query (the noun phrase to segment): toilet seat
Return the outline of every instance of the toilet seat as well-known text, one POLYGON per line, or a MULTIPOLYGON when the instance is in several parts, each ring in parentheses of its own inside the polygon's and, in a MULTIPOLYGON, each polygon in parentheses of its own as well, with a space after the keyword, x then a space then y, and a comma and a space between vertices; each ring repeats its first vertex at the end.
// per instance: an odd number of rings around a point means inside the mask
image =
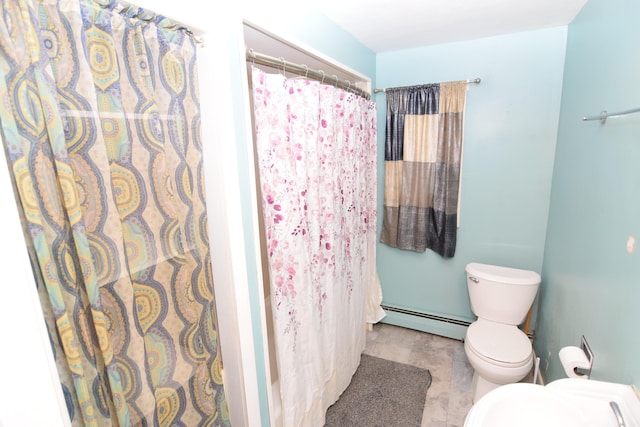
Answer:
POLYGON ((515 326, 502 324, 481 319, 479 319, 468 327, 465 340, 468 347, 477 357, 485 361, 494 365, 510 368, 516 368, 526 365, 532 361, 532 347, 527 335, 515 326))

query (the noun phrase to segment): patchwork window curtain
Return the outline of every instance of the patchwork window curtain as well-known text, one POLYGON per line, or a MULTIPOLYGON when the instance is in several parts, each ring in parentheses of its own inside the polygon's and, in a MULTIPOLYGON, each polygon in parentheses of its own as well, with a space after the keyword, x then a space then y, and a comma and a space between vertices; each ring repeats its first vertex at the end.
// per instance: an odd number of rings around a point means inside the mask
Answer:
POLYGON ((383 222, 381 242, 396 248, 421 252, 429 249, 446 258, 454 257, 458 216, 460 177, 463 142, 463 118, 467 86, 465 81, 461 81, 402 88, 386 89, 387 106, 385 148, 385 180, 383 222))
MULTIPOLYGON (((0 120, 4 145, 24 221, 26 238, 72 426, 228 426, 229 422, 222 381, 205 206, 195 43, 189 33, 166 18, 112 1, 71 0, 3 0, 0 23, 0 120)), ((20 351, 19 343, 11 343, 11 351, 20 351)))

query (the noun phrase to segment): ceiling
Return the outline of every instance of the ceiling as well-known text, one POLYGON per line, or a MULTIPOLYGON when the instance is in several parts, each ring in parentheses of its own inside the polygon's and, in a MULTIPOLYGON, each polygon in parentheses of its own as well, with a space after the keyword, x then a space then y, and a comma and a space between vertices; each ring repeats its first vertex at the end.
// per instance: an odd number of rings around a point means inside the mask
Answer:
MULTIPOLYGON (((430 45, 461 41, 564 25, 568 25, 588 0, 314 0, 314 8, 322 13, 376 53, 380 53, 430 45)), ((312 53, 250 23, 245 21, 244 33, 246 49, 307 66, 326 73, 328 83, 335 77, 351 82, 362 88, 368 88, 368 78, 352 70, 348 70, 323 56, 312 53)), ((300 0, 241 0, 243 4, 251 4, 258 14, 273 14, 286 20, 289 12, 304 7, 300 0)), ((286 66, 279 64, 271 67, 287 74, 286 66)), ((249 59, 248 66, 257 65, 249 59)))
POLYGON ((565 25, 571 22, 588 0, 319 0, 315 5, 319 10, 373 51, 379 53, 429 45, 446 43, 565 25))

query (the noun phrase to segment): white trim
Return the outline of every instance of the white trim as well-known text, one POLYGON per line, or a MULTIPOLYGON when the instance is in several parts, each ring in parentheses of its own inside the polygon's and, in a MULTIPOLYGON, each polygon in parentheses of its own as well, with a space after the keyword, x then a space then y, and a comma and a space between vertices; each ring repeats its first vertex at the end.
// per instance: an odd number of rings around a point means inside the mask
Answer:
MULTIPOLYGON (((265 302, 264 283, 263 279, 264 275, 263 266, 261 261, 262 257, 260 238, 260 227, 258 201, 258 191, 257 187, 258 179, 256 175, 256 161, 253 148, 254 142, 253 125, 248 78, 246 63, 244 59, 244 43, 238 44, 238 50, 241 54, 241 62, 240 67, 242 74, 243 87, 244 111, 245 132, 247 144, 248 165, 251 203, 251 213, 252 225, 254 232, 253 247, 256 264, 260 313, 261 324, 263 360, 267 385, 267 393, 269 408, 270 426, 275 427, 279 425, 277 411, 279 399, 273 392, 273 386, 274 380, 271 375, 270 365, 269 338, 266 321, 267 312, 265 302)), ((238 39, 243 42, 243 38, 238 39)))
POLYGON ((233 125, 233 95, 228 83, 230 79, 228 63, 218 57, 222 52, 226 52, 229 34, 234 29, 220 23, 218 29, 199 52, 199 67, 203 141, 210 239, 220 339, 226 378, 235 380, 225 384, 232 426, 256 426, 261 425, 257 374, 255 360, 255 353, 244 241, 237 154, 235 142, 237 138, 233 125))

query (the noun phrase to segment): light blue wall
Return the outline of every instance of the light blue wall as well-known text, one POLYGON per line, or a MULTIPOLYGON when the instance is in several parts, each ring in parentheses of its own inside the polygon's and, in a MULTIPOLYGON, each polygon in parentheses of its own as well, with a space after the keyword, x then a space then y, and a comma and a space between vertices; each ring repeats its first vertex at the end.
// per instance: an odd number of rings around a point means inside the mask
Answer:
MULTIPOLYGON (((633 286, 640 274, 637 256, 625 254, 626 237, 632 233, 639 238, 640 198, 635 191, 639 178, 640 142, 637 137, 638 118, 612 119, 605 126, 579 121, 581 115, 640 106, 640 58, 632 41, 640 40, 640 5, 622 0, 591 0, 570 28, 563 27, 386 53, 376 55, 320 14, 306 14, 274 23, 279 30, 283 28, 299 40, 373 79, 378 88, 480 77, 483 83, 470 86, 467 96, 461 215, 456 257, 446 261, 430 251, 418 254, 378 245, 378 266, 385 304, 422 312, 472 320, 464 276, 464 265, 472 260, 542 271, 543 279, 535 345, 547 380, 563 376, 557 356, 560 346, 576 344, 584 333, 597 354, 593 377, 639 384, 640 374, 634 364, 640 349, 634 336, 633 321, 640 286, 633 286)), ((382 213, 383 188, 384 94, 373 95, 378 104, 379 162, 379 208, 382 213)), ((243 181, 248 243, 253 241, 250 216, 249 182, 243 181)), ((240 163, 247 159, 248 141, 238 141, 240 163)), ((257 281, 249 284, 251 297, 257 305, 257 281)), ((242 117, 244 105, 238 105, 238 117, 242 117)))
POLYGON ((567 345, 577 345, 584 334, 595 354, 592 378, 640 385, 640 340, 638 336, 638 305, 640 301, 640 260, 637 253, 626 253, 626 242, 629 235, 640 238, 640 114, 609 119, 605 125, 581 121, 582 116, 596 114, 605 109, 612 112, 640 107, 640 58, 638 43, 640 39, 640 2, 623 0, 590 0, 569 27, 561 112, 543 274, 544 288, 541 296, 539 333, 535 343, 538 354, 542 356, 541 370, 547 381, 565 376, 558 358, 560 348, 567 345))
MULTIPOLYGON (((378 244, 378 270, 383 289, 383 304, 430 314, 440 314, 464 320, 474 320, 469 306, 464 269, 468 262, 480 262, 541 271, 542 266, 562 83, 566 38, 566 27, 555 28, 462 42, 378 54, 376 76, 378 87, 392 87, 481 77, 480 85, 470 85, 467 94, 460 220, 455 258, 445 260, 433 252, 417 253, 395 249, 383 244, 378 244)), ((379 212, 382 213, 384 164, 383 155, 386 101, 383 94, 378 94, 379 174, 379 212)), ((402 326, 421 327, 413 323, 402 326)))

